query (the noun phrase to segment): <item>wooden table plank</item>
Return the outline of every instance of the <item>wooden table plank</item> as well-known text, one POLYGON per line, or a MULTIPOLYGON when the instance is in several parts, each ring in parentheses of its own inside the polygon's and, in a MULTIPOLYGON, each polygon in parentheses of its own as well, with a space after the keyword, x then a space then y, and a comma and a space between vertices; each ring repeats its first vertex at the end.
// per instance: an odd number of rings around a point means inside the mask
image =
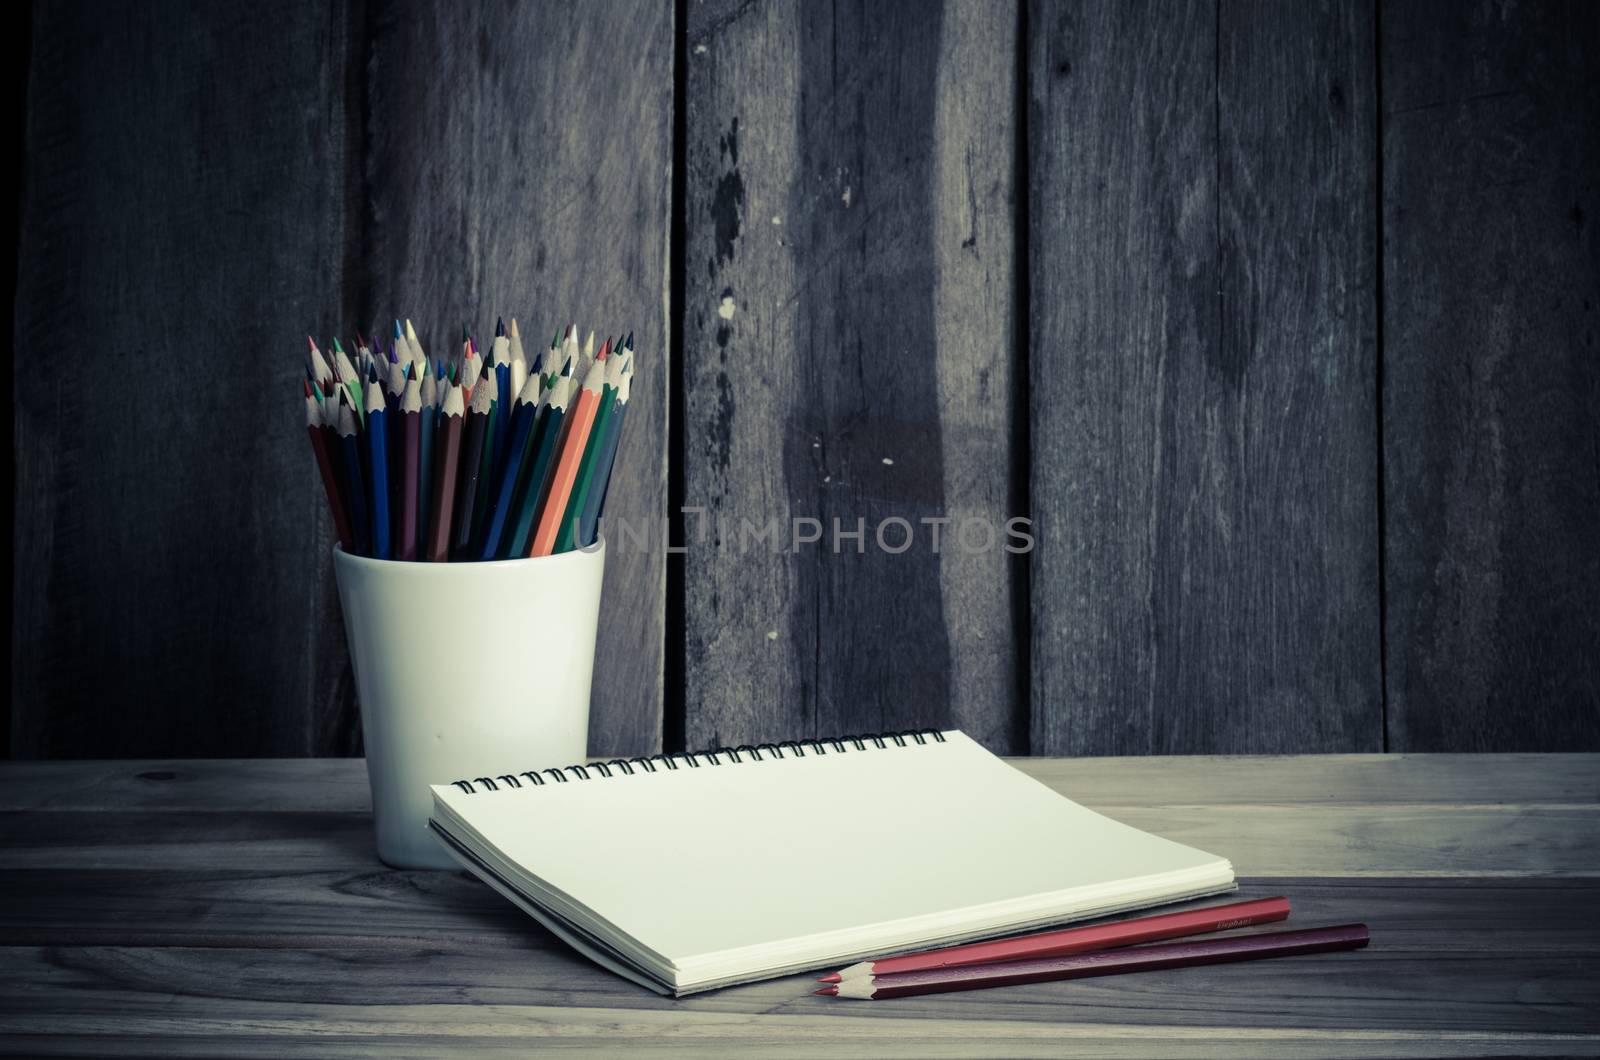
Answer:
MULTIPOLYGON (((475 951, 487 947, 525 952, 566 952, 565 946, 476 880, 459 873, 398 871, 377 867, 337 871, 293 871, 268 864, 254 870, 15 869, 0 875, 0 945, 257 947, 288 948, 304 945, 368 950, 429 944, 441 949, 475 951)), ((1347 878, 1258 877, 1241 880, 1240 898, 1290 895, 1296 922, 1329 923, 1366 920, 1381 934, 1384 950, 1470 954, 1484 949, 1486 937, 1514 937, 1518 953, 1571 956, 1600 950, 1600 923, 1588 913, 1600 899, 1600 882, 1590 879, 1347 878)))
MULTIPOLYGON (((1600 876, 1600 849, 1592 838, 1600 832, 1600 808, 1479 807, 1239 806, 1218 810, 1207 806, 1125 807, 1090 805, 1127 824, 1230 857, 1239 875, 1405 876, 1522 875, 1600 876)), ((126 814, 55 812, 48 814, 0 814, 0 868, 146 868, 157 865, 195 871, 268 859, 298 870, 376 868, 370 818, 365 814, 229 812, 126 814)))
POLYGON ((840 1020, 828 1016, 740 1015, 498 1005, 304 1005, 273 1007, 234 1003, 226 1011, 189 1015, 179 1006, 153 1008, 127 1016, 74 1016, 75 1033, 57 1036, 53 1017, 0 1017, 0 1034, 12 1028, 18 1036, 0 1039, 0 1051, 17 1055, 216 1056, 221 1055, 362 1056, 506 1055, 626 1052, 629 1057, 824 1057, 855 1056, 930 1058, 1000 1055, 1024 1057, 1094 1056, 1107 1057, 1245 1057, 1548 1056, 1596 1055, 1600 1048, 1594 1035, 1436 1030, 1216 1027, 1153 1027, 1136 1019, 1119 1025, 1015 1021, 978 1023, 955 1019, 840 1020))
MULTIPOLYGON (((1189 805, 1320 805, 1600 806, 1600 757, 1592 754, 1365 754, 1288 756, 1203 756, 1010 759, 1013 765, 1056 790, 1092 806, 1145 807, 1189 805)), ((0 763, 0 810, 254 810, 364 812, 370 809, 364 761, 347 759, 168 760, 72 762, 52 761, 0 763)))
POLYGON ((643 992, 568 952, 540 956, 493 948, 448 950, 426 944, 385 950, 140 947, 10 947, 3 951, 12 974, 0 987, 1 1032, 26 1032, 52 1018, 147 1018, 158 1008, 165 1019, 215 1019, 249 1013, 280 1018, 336 996, 343 1006, 457 1006, 457 1018, 470 1023, 482 1006, 509 1005, 548 1009, 603 1007, 637 1020, 646 1011, 674 1015, 682 1025, 716 1014, 765 1020, 785 1016, 856 1025, 849 1033, 875 1035, 877 1024, 946 1018, 976 1025, 1017 1022, 1163 1026, 1226 1033, 1242 1028, 1591 1035, 1597 1032, 1591 974, 1584 955, 1518 957, 1488 951, 1443 956, 1377 944, 1360 954, 1282 959, 1274 962, 1177 971, 904 1000, 893 1005, 852 1004, 812 997, 809 976, 794 976, 675 1001, 643 992))

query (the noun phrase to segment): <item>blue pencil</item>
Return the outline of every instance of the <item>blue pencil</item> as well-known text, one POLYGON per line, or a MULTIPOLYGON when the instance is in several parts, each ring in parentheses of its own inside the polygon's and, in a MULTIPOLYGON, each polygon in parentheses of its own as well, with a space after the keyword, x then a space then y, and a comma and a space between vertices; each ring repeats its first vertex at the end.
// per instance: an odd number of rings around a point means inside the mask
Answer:
POLYGON ((390 537, 389 478, 387 472, 387 416, 383 387, 374 380, 369 383, 366 395, 370 509, 372 528, 372 554, 374 558, 391 559, 390 537))
POLYGON ((507 544, 501 554, 503 558, 519 558, 527 556, 531 548, 533 532, 549 468, 555 456, 566 411, 571 399, 574 381, 570 376, 560 375, 547 396, 543 413, 537 419, 536 429, 531 439, 531 452, 520 469, 512 506, 516 516, 507 544))
POLYGON ((520 470, 530 460, 535 424, 543 406, 538 400, 539 383, 537 377, 530 377, 517 401, 511 421, 506 457, 502 464, 500 479, 495 488, 480 557, 485 561, 495 559, 500 549, 505 529, 513 517, 513 501, 520 470))
POLYGON ((340 440, 340 448, 347 489, 350 519, 357 553, 364 555, 369 551, 370 539, 363 467, 359 438, 359 414, 351 402, 346 391, 341 389, 339 402, 337 434, 340 440))

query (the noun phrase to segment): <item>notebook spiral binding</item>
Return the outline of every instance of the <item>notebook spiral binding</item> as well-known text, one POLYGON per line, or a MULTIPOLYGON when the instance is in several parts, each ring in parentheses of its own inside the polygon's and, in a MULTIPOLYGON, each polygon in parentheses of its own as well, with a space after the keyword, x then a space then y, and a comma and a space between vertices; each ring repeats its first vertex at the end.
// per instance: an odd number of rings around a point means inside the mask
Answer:
POLYGON ((878 749, 894 746, 920 745, 946 742, 942 731, 935 729, 917 729, 892 732, 726 747, 694 752, 679 752, 549 768, 543 770, 457 780, 452 783, 466 793, 499 790, 503 787, 520 789, 526 785, 518 777, 525 777, 533 786, 593 779, 592 773, 604 778, 614 776, 613 767, 623 775, 633 775, 638 767, 646 773, 659 772, 657 762, 667 771, 683 768, 704 768, 701 758, 711 766, 720 766, 724 757, 732 764, 742 764, 747 760, 760 762, 765 751, 774 759, 807 757, 807 746, 816 755, 866 750, 869 744, 878 749))

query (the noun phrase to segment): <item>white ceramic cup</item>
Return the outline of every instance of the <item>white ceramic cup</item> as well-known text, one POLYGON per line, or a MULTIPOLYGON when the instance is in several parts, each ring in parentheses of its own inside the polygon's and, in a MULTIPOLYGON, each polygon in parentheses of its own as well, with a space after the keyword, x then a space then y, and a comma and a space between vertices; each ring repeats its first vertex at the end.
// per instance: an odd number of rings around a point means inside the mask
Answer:
POLYGON ((393 867, 456 869, 457 865, 426 826, 432 806, 430 785, 581 762, 586 756, 589 704, 605 553, 603 539, 589 548, 541 558, 485 562, 434 563, 391 561, 349 555, 335 545, 334 564, 357 688, 380 859, 393 867))

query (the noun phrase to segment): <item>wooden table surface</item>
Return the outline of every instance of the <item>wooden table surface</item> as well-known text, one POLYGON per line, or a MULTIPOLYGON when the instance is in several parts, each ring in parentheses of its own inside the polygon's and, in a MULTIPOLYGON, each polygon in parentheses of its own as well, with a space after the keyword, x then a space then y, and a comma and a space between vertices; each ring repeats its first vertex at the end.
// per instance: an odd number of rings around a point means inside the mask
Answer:
MULTIPOLYGON (((375 859, 363 763, 350 760, 9 763, 0 768, 0 962, 0 1051, 19 1054, 310 1055, 571 1049, 700 1055, 1230 1055, 1234 1056, 1600 1054, 1600 755, 1402 756, 1020 760, 1017 765, 1078 800, 1124 821, 1232 858, 1243 897, 1290 896, 1295 927, 1365 920, 1374 938, 1366 951, 873 1003, 847 1003, 808 995, 809 977, 792 977, 675 1000, 658 997, 591 965, 476 881, 460 873, 389 870, 375 859)), ((780 829, 748 843, 782 842, 780 829)))

